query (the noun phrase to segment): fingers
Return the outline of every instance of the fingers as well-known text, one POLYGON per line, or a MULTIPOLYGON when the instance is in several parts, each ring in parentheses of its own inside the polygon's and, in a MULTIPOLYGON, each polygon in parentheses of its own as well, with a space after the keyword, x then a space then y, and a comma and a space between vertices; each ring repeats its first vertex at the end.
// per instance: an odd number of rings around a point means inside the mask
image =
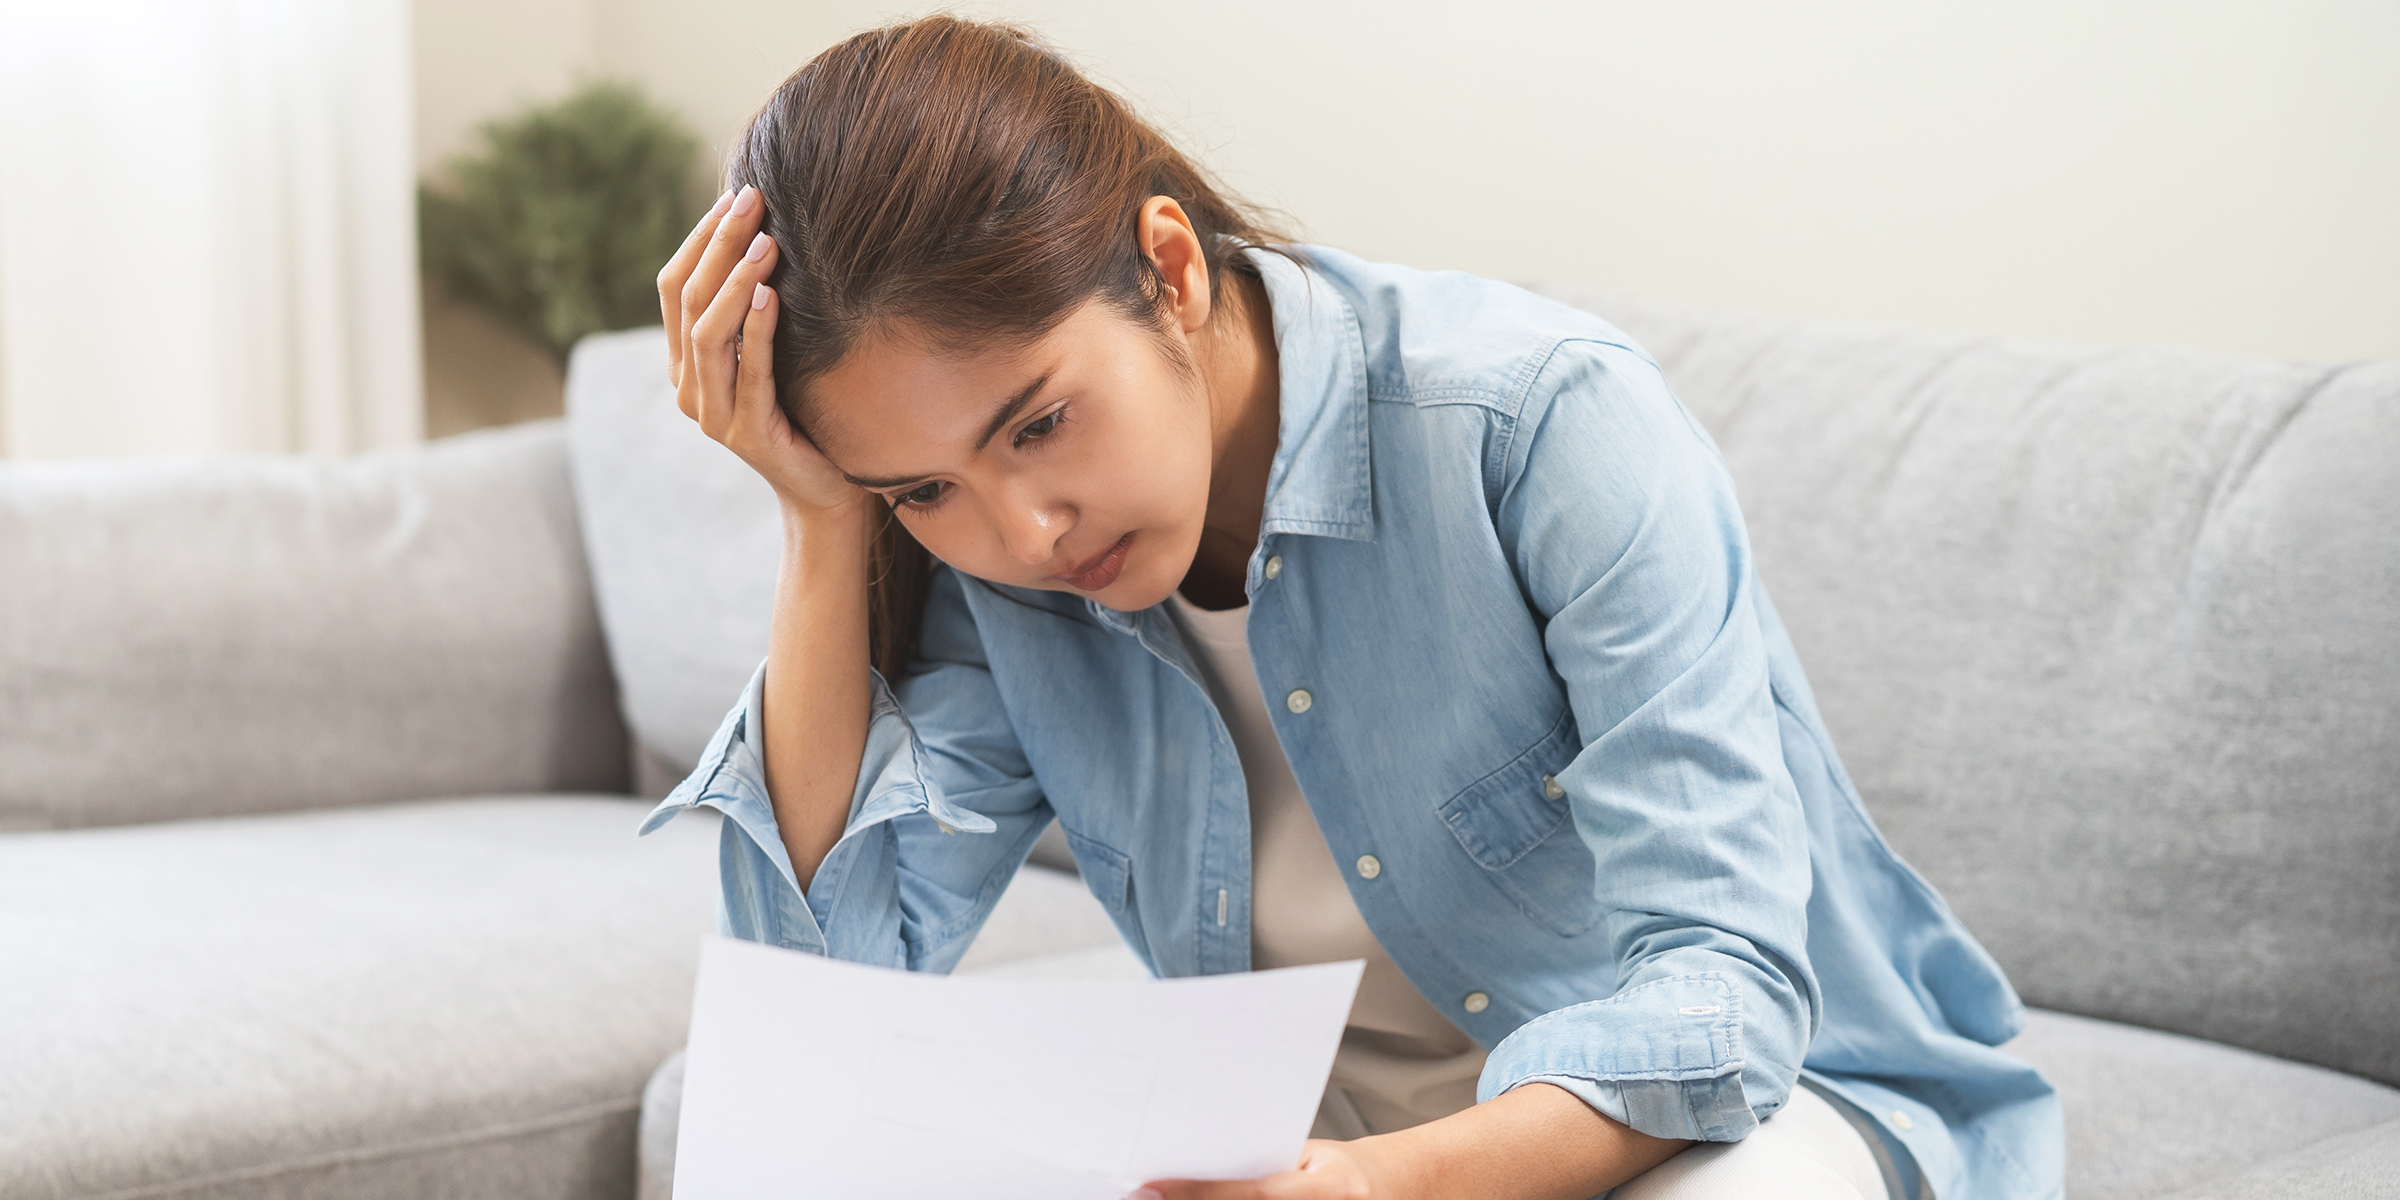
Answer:
POLYGON ((735 193, 730 189, 720 196, 662 268, 657 281, 664 327, 669 331, 669 378, 671 383, 680 385, 684 330, 681 299, 682 289, 721 218, 732 204, 735 193))
POLYGON ((1263 1194, 1257 1181, 1182 1181, 1153 1181, 1131 1195, 1127 1200, 1260 1200, 1263 1194))
POLYGON ((1282 1176, 1271 1176, 1263 1180, 1217 1181, 1180 1180, 1150 1182, 1127 1200, 1244 1200, 1267 1200, 1276 1194, 1268 1190, 1268 1185, 1282 1176))
POLYGON ((752 283, 749 310, 744 318, 739 343, 734 394, 733 435, 757 445, 765 445, 774 431, 772 424, 786 420, 778 406, 772 370, 774 337, 779 303, 778 294, 764 282, 752 283))
POLYGON ((1152 1181, 1136 1192, 1128 1200, 1360 1200, 1374 1193, 1368 1178, 1345 1148, 1346 1144, 1310 1140, 1299 1168, 1252 1180, 1228 1181, 1200 1181, 1186 1180, 1152 1181))
MULTIPOLYGON (((670 342, 681 336, 682 348, 677 381, 679 407, 709 428, 704 412, 712 389, 731 384, 731 348, 701 345, 699 323, 721 301, 737 265, 745 263, 744 251, 754 245, 756 227, 763 222, 763 206, 756 187, 746 185, 737 192, 704 241, 697 260, 678 292, 682 329, 669 329, 670 342), (694 391, 694 375, 699 375, 700 390, 694 391)), ((729 340, 741 321, 730 312, 719 336, 729 340)), ((747 301, 748 288, 740 287, 742 301, 747 301)))
MULTIPOLYGON (((742 384, 737 377, 736 335, 742 334, 742 350, 760 365, 771 366, 772 317, 766 317, 755 341, 746 331, 776 304, 770 292, 763 308, 754 306, 759 288, 778 260, 778 248, 771 237, 755 235, 745 253, 729 264, 721 285, 692 323, 687 348, 687 386, 680 391, 696 391, 694 414, 706 435, 723 443, 734 430, 742 384)), ((761 379, 762 393, 772 403, 772 379, 761 379)))
POLYGON ((736 264, 740 262, 763 220, 763 206, 756 188, 746 185, 738 191, 702 245, 697 258, 679 292, 679 304, 687 338, 697 318, 721 292, 736 264))

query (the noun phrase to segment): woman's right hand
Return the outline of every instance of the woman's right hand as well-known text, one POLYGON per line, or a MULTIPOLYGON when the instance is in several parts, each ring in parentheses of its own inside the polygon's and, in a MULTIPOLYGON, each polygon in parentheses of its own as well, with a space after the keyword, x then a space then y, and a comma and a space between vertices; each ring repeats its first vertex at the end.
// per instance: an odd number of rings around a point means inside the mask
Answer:
POLYGON ((719 199, 657 276, 662 315, 669 338, 669 372, 682 413, 695 420, 709 437, 727 446, 767 480, 785 506, 808 514, 864 504, 873 497, 849 482, 788 419, 777 403, 771 356, 780 298, 764 282, 778 260, 779 246, 759 230, 764 210, 755 187, 746 187, 719 199))

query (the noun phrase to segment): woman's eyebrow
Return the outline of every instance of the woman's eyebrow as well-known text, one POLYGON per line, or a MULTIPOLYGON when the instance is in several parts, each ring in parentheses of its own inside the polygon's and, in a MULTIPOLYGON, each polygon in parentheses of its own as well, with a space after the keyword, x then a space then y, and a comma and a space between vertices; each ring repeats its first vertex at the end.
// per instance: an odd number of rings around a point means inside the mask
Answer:
MULTIPOLYGON (((973 445, 979 453, 1017 413, 1037 396, 1055 374, 1055 368, 1044 372, 1004 402, 996 411, 983 433, 973 445)), ((844 472, 844 477, 855 486, 870 490, 886 490, 917 482, 926 477, 921 475, 878 477, 861 477, 844 472)))
POLYGON ((1054 375, 1055 368, 1044 372, 1004 403, 996 412, 982 435, 975 443, 975 448, 979 453, 1019 410, 1033 400, 1054 375))

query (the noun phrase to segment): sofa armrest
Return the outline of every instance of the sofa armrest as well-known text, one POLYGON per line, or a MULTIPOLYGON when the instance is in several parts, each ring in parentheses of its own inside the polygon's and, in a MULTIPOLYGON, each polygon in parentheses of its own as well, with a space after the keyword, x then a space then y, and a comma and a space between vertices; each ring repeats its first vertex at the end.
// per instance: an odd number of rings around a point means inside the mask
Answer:
POLYGON ((625 789, 628 755, 577 530, 561 423, 552 420, 339 460, 257 457, 0 464, 0 830, 100 825, 491 792, 625 789))

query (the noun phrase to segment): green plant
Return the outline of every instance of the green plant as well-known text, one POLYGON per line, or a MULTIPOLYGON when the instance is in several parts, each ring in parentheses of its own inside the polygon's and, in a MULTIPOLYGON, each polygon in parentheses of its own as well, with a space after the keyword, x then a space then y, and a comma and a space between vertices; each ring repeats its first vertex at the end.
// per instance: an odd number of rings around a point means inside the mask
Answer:
POLYGON ((444 181, 419 188, 421 264, 428 279, 456 298, 482 308, 564 361, 575 341, 587 334, 657 321, 656 274, 679 244, 698 207, 692 192, 698 141, 682 122, 627 83, 604 80, 584 84, 563 99, 483 126, 479 151, 447 162, 444 181))

